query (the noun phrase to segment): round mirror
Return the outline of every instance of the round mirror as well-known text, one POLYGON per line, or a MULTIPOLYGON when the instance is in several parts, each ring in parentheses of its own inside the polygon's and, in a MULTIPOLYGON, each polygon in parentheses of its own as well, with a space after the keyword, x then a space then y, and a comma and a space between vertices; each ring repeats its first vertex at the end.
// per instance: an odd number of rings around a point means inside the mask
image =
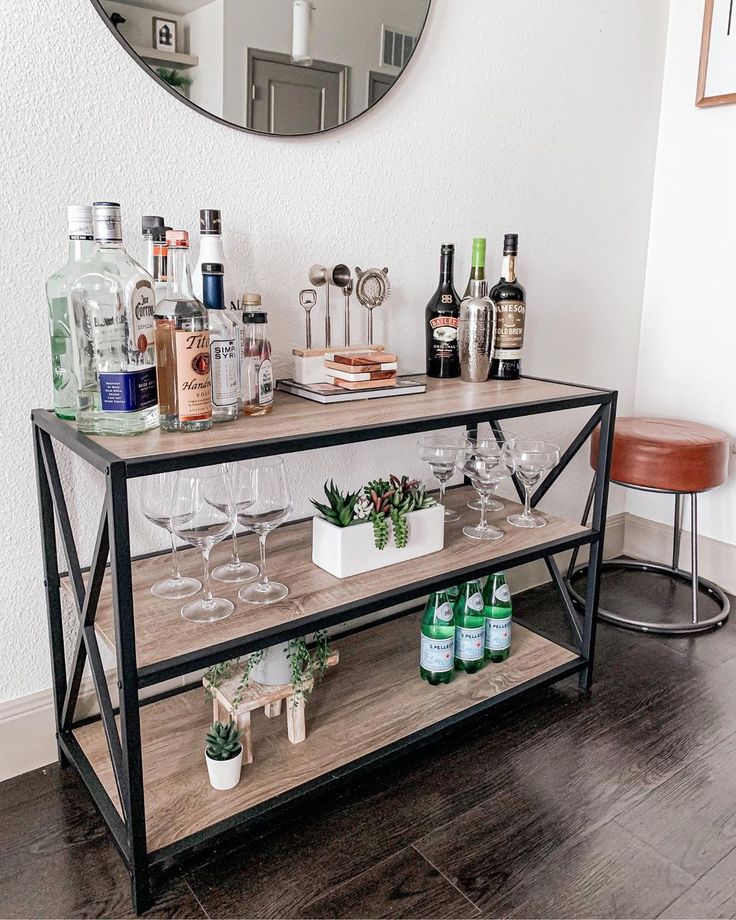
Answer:
POLYGON ((397 82, 414 51, 426 21, 430 0, 256 0, 91 0, 122 45, 154 78, 187 104, 216 119, 239 128, 274 135, 303 135, 317 133, 352 120, 376 103, 397 82))

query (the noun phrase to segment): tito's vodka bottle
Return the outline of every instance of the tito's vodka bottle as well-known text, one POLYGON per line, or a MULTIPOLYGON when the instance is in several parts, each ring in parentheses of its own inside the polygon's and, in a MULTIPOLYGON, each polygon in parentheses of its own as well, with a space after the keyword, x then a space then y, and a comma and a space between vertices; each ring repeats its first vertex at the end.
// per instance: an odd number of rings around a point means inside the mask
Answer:
POLYGON ((240 330, 225 309, 223 287, 223 266, 218 263, 203 263, 202 268, 204 304, 207 309, 210 338, 210 363, 212 386, 212 417, 214 422, 235 420, 238 414, 240 390, 239 382, 240 372, 240 330))
POLYGON ((443 244, 441 248, 441 258, 439 286, 427 305, 425 313, 426 363, 426 373, 428 377, 443 378, 459 377, 460 367, 457 333, 460 311, 460 301, 453 285, 454 244, 443 244))
POLYGON ((155 427, 158 420, 153 322, 154 296, 151 277, 123 248, 119 204, 110 202, 95 202, 93 216, 96 251, 71 286, 75 331, 75 369, 78 385, 78 406, 77 421, 80 431, 95 434, 136 434, 155 427))
POLYGON ((198 431, 212 428, 210 349, 207 310, 193 293, 188 263, 189 241, 188 233, 184 231, 168 231, 166 239, 168 250, 168 284, 166 297, 156 305, 155 331, 160 418, 160 428, 171 431, 198 431))
POLYGON ((490 374, 491 379, 518 379, 520 375, 526 311, 524 288, 518 282, 516 274, 516 260, 518 252, 518 234, 506 234, 504 238, 503 263, 500 281, 489 291, 489 297, 495 308, 497 319, 496 335, 493 350, 490 374))
POLYGON ((87 206, 69 206, 67 210, 69 243, 67 263, 49 277, 46 288, 48 302, 54 394, 54 409, 57 416, 64 419, 75 419, 77 410, 77 396, 72 343, 73 325, 69 299, 69 283, 84 270, 84 263, 90 259, 95 250, 93 233, 92 208, 87 206))
POLYGON ((445 590, 431 593, 427 601, 421 625, 420 676, 433 685, 450 682, 454 675, 455 627, 454 611, 450 596, 445 590))

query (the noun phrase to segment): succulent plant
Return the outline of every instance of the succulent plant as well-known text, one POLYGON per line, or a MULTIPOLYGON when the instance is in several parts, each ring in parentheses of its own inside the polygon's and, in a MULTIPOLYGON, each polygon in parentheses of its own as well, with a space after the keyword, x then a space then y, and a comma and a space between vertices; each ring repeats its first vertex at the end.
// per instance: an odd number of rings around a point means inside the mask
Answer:
POLYGON ((387 518, 375 510, 371 516, 371 521, 373 526, 374 542, 376 548, 380 550, 384 549, 388 542, 389 534, 389 527, 387 518))
POLYGON ((343 494, 335 485, 332 479, 329 484, 325 481, 324 490, 329 506, 312 499, 311 502, 327 521, 339 527, 346 527, 354 522, 354 507, 359 494, 358 492, 353 493, 349 492, 343 494))
POLYGON ((367 520, 374 509, 373 502, 371 498, 363 494, 357 498, 354 508, 354 517, 359 520, 367 520))
POLYGON ((241 734, 232 721, 224 723, 215 720, 206 736, 206 753, 210 759, 218 761, 226 761, 235 757, 239 753, 241 746, 241 734))

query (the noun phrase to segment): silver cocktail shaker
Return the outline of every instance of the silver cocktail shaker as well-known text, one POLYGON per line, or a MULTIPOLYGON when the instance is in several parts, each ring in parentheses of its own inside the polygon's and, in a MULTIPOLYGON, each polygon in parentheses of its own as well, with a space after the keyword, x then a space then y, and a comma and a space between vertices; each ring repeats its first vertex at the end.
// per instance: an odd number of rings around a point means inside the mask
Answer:
POLYGON ((489 375, 492 349, 495 336, 495 310, 491 301, 485 298, 469 297, 461 301, 458 331, 458 339, 461 374, 463 380, 469 382, 482 382, 487 380, 489 375))

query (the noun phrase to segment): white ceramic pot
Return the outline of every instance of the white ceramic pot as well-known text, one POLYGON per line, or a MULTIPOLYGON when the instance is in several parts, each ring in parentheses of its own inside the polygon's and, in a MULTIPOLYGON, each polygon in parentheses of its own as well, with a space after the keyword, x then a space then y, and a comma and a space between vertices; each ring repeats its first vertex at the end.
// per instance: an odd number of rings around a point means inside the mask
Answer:
POLYGON ((407 547, 396 548, 392 526, 387 546, 381 550, 375 548, 372 524, 367 522, 343 528, 337 527, 320 516, 313 517, 313 535, 312 562, 339 578, 343 578, 380 568, 442 550, 444 545, 444 508, 438 504, 429 508, 409 513, 406 517, 409 533, 407 547))
POLYGON ((267 686, 281 686, 291 682, 291 669, 288 654, 288 644, 265 648, 262 660, 252 668, 251 676, 254 681, 267 686))
POLYGON ((239 783, 243 757, 243 749, 241 744, 239 753, 234 757, 224 761, 215 760, 210 758, 205 749, 205 757, 211 786, 217 790, 228 790, 233 788, 239 783))

